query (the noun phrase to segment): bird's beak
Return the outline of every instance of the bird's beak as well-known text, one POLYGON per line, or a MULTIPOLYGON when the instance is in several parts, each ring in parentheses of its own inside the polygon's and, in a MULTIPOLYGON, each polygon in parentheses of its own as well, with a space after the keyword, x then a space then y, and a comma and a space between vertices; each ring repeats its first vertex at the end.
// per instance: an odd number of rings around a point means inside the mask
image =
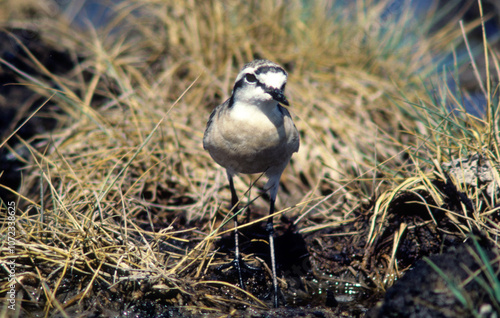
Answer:
POLYGON ((282 90, 278 89, 274 89, 272 88, 267 91, 267 93, 268 93, 272 96, 274 100, 278 102, 287 106, 289 106, 289 103, 284 94, 282 90))

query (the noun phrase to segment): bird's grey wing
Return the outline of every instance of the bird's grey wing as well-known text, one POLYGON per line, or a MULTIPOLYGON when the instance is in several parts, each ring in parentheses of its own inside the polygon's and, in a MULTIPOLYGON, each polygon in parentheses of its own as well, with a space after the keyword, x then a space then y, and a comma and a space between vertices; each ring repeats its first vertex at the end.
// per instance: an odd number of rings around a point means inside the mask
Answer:
POLYGON ((223 103, 217 106, 212 112, 209 117, 206 128, 204 134, 203 142, 203 146, 205 150, 208 150, 208 142, 210 137, 210 133, 213 128, 213 124, 215 120, 215 117, 220 115, 224 108, 226 108, 228 103, 229 103, 229 99, 223 103))
POLYGON ((284 107, 280 105, 279 104, 279 108, 282 113, 284 117, 284 120, 285 130, 290 132, 289 136, 289 140, 292 141, 293 145, 294 145, 293 152, 298 152, 300 144, 300 138, 299 133, 291 117, 291 115, 289 111, 284 107))

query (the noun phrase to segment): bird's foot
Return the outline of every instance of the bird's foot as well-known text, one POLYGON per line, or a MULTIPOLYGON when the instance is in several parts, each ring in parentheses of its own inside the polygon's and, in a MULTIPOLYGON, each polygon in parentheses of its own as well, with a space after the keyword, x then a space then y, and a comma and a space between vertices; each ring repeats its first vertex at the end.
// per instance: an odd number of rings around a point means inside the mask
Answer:
POLYGON ((250 272, 254 273, 256 272, 260 272, 264 271, 261 268, 253 266, 244 261, 240 258, 235 257, 231 262, 224 264, 220 265, 217 269, 217 270, 222 271, 232 267, 233 268, 237 271, 238 275, 238 279, 240 287, 245 290, 246 289, 244 283, 243 279, 243 275, 248 273, 250 272))
POLYGON ((284 295, 279 287, 276 290, 273 285, 272 287, 271 285, 271 290, 262 298, 266 300, 271 300, 273 303, 274 308, 278 308, 280 303, 282 304, 286 304, 286 300, 284 295))

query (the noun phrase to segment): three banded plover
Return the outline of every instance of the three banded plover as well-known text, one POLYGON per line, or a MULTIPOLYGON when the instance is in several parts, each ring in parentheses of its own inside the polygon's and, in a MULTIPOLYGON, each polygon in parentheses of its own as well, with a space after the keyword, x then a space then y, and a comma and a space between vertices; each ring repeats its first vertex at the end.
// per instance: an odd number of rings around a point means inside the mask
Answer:
MULTIPOLYGON (((217 163, 226 169, 231 192, 232 210, 236 213, 238 200, 233 181, 233 177, 239 173, 247 174, 264 173, 268 176, 268 180, 264 188, 270 195, 270 214, 274 213, 280 178, 293 153, 297 152, 299 148, 299 134, 287 109, 279 104, 290 105, 284 94, 287 77, 287 72, 279 65, 267 60, 258 59, 245 65, 236 78, 231 97, 222 104, 216 107, 209 117, 203 140, 203 146, 217 163)), ((273 218, 269 216, 266 227, 269 238, 274 296, 274 306, 278 307, 278 289, 276 269, 276 260, 274 248, 274 233, 273 218)), ((238 233, 236 229, 238 225, 235 215, 235 256, 234 265, 238 271, 240 287, 244 288, 241 272, 241 257, 239 251, 238 233)))

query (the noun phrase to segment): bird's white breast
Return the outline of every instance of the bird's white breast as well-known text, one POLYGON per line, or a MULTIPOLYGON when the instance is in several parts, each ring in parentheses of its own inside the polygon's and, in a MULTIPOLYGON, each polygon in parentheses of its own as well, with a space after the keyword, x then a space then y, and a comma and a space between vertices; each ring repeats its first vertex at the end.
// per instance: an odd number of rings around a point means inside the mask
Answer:
POLYGON ((260 104, 258 107, 255 102, 254 103, 250 103, 239 102, 234 104, 228 114, 231 118, 231 122, 241 128, 245 126, 262 131, 268 130, 269 129, 276 130, 277 126, 281 126, 283 123, 283 116, 279 110, 275 101, 260 104))
POLYGON ((290 154, 287 150, 287 145, 288 137, 284 127, 284 122, 283 115, 275 103, 275 107, 262 109, 254 105, 250 105, 242 103, 235 104, 223 115, 227 118, 220 118, 213 132, 209 151, 214 159, 232 172, 251 173, 265 172, 269 167, 278 165, 285 160, 289 159, 290 154))

